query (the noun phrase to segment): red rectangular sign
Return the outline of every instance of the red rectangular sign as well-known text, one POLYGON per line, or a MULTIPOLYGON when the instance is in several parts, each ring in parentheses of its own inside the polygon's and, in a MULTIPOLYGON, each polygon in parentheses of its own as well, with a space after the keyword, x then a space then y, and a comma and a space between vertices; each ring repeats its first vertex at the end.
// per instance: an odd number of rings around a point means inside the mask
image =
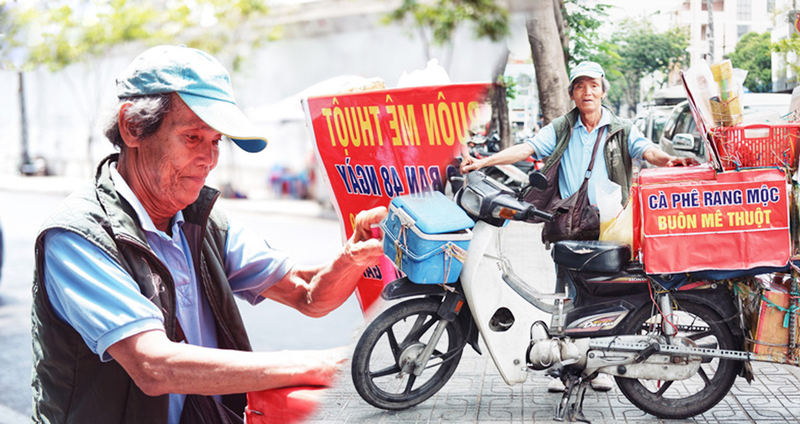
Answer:
MULTIPOLYGON (((304 101, 307 122, 312 134, 318 157, 324 168, 326 177, 345 238, 352 234, 355 217, 358 212, 378 206, 388 206, 393 197, 430 191, 448 191, 449 177, 460 174, 458 157, 471 129, 484 127, 491 115, 487 101, 491 83, 444 85, 370 91, 309 98, 304 101)), ((362 310, 366 311, 378 297, 383 286, 381 268, 376 266, 367 270, 356 292, 362 310)))
POLYGON ((768 266, 786 266, 791 254, 788 187, 784 173, 778 169, 758 169, 718 174, 714 180, 703 180, 646 184, 639 187, 639 200, 642 213, 643 259, 646 273, 675 273, 704 270, 734 270, 768 266))

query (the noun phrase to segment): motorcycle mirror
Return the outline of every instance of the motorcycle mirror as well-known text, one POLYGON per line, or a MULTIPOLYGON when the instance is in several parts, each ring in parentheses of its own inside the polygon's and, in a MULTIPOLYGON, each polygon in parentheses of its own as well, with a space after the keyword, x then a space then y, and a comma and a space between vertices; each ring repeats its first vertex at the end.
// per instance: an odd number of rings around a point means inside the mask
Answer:
POLYGON ((546 176, 540 171, 536 170, 529 175, 529 182, 530 186, 539 190, 543 190, 547 188, 548 184, 548 180, 546 176))

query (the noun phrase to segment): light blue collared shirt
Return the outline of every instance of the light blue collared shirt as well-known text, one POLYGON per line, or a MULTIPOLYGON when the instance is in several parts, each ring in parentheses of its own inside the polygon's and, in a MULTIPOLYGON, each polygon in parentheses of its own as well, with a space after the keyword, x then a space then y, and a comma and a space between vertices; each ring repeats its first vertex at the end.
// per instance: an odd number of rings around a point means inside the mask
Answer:
MULTIPOLYGON (((50 301, 57 316, 72 326, 82 337, 88 347, 104 361, 114 359, 106 352, 109 346, 133 335, 152 330, 164 330, 163 316, 160 310, 140 292, 138 285, 122 267, 106 253, 76 233, 67 230, 55 229, 47 232, 44 242, 45 249, 44 282, 50 301)), ((171 221, 171 236, 157 229, 142 205, 113 166, 111 175, 118 193, 131 204, 137 215, 150 247, 159 259, 166 264, 175 283, 177 316, 189 344, 213 348, 217 347, 216 331, 212 313, 199 285, 188 244, 182 230, 184 219, 181 211, 171 221)), ((232 291, 253 305, 265 299, 259 294, 281 280, 294 264, 285 254, 271 249, 267 243, 249 232, 235 220, 229 219, 229 228, 225 254, 225 268, 232 291)), ((185 395, 170 394, 169 422, 178 424, 185 395)))
MULTIPOLYGON (((603 109, 601 118, 597 126, 589 133, 582 120, 578 119, 573 129, 572 136, 561 161, 559 172, 559 188, 561 197, 565 199, 578 191, 584 180, 591 158, 591 153, 598 136, 598 131, 606 131, 611 121, 607 111, 603 109)), ((535 151, 534 155, 535 159, 543 159, 551 155, 554 151, 557 140, 555 131, 552 122, 544 127, 532 138, 526 141, 535 151)), ((595 187, 600 182, 609 180, 608 172, 603 154, 607 134, 605 134, 597 151, 592 173, 589 180, 588 193, 590 203, 596 204, 595 187)), ((628 139, 628 147, 629 155, 634 159, 641 159, 644 152, 651 147, 656 146, 633 124, 628 139)), ((628 193, 622 193, 622 196, 627 197, 628 193)))

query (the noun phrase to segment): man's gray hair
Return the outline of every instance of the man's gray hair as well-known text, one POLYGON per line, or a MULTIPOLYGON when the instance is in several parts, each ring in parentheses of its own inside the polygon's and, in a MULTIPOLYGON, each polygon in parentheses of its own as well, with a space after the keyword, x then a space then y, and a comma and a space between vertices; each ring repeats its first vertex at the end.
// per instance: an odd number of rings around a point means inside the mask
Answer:
MULTIPOLYGON (((608 80, 604 77, 602 79, 602 88, 604 93, 608 91, 610 87, 610 84, 608 80)), ((574 95, 573 94, 574 85, 575 81, 578 81, 578 77, 577 79, 570 83, 568 90, 570 96, 574 95)))
POLYGON ((124 145, 124 141, 121 135, 119 124, 119 111, 123 104, 129 103, 130 105, 125 111, 124 118, 130 122, 131 128, 139 138, 145 138, 155 133, 159 129, 162 122, 167 113, 171 110, 171 93, 159 94, 122 98, 114 109, 115 113, 111 113, 107 118, 104 132, 109 141, 116 147, 121 150, 124 145))

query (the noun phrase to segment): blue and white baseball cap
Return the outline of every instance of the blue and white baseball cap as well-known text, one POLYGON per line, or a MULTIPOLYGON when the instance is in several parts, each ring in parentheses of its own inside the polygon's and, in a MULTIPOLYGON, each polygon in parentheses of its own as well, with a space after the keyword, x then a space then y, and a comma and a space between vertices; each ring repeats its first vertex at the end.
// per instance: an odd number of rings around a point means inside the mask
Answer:
POLYGON ((592 78, 604 78, 604 70, 598 63, 590 61, 582 61, 570 71, 570 84, 572 84, 577 77, 586 76, 592 78))
POLYGON ((242 149, 249 152, 259 152, 267 146, 267 139, 262 130, 257 128, 236 105, 229 74, 222 64, 206 52, 183 46, 162 45, 151 48, 139 55, 117 78, 116 82, 118 98, 176 92, 195 114, 210 127, 230 138, 242 149))

